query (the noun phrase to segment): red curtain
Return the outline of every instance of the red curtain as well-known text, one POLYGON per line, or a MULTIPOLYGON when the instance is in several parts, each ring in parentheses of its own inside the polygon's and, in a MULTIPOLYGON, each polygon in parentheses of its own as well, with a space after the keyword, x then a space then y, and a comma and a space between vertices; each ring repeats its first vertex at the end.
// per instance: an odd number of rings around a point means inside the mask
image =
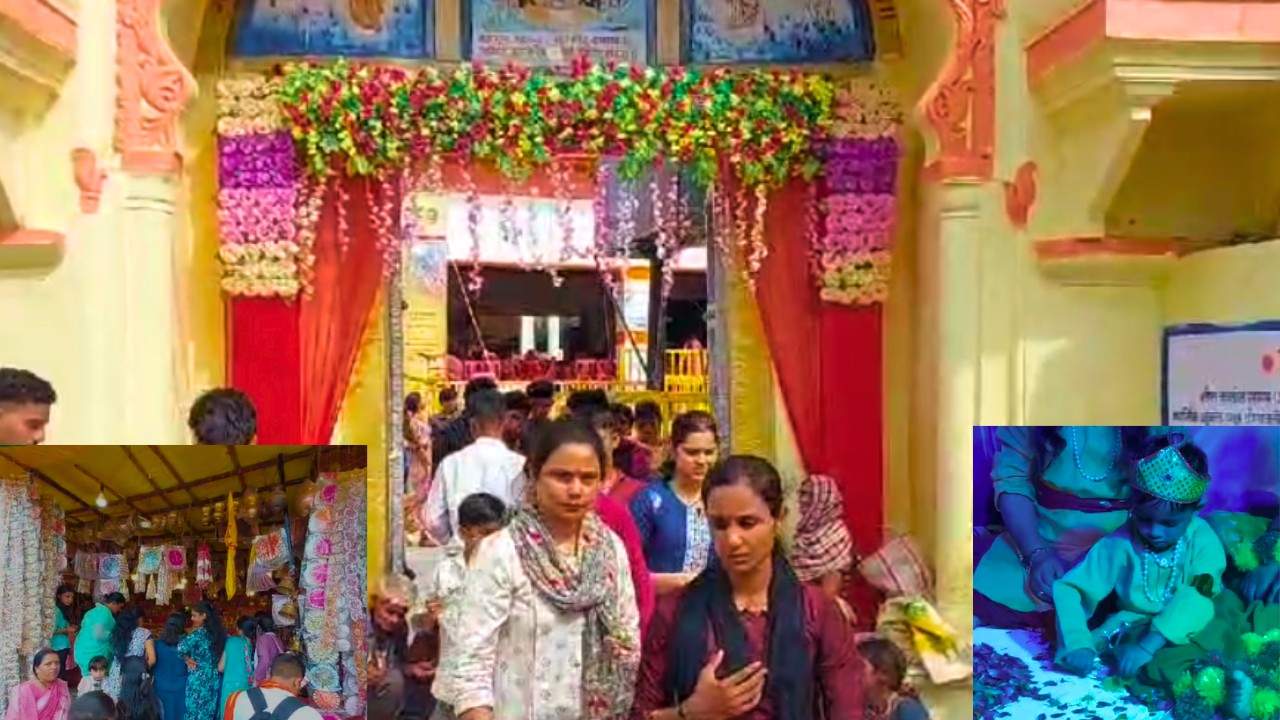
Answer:
POLYGON ((236 297, 229 300, 228 347, 231 384, 247 394, 255 405, 258 418, 258 442, 262 444, 292 444, 300 442, 300 425, 302 394, 300 371, 299 303, 275 298, 236 297))
POLYGON ((399 199, 396 188, 366 178, 342 179, 344 194, 332 190, 322 209, 315 241, 314 293, 302 302, 300 317, 302 386, 304 390, 301 418, 302 443, 325 444, 329 442, 358 357, 361 341, 382 284, 382 260, 374 217, 383 201, 389 201, 393 229, 398 228, 399 199), (345 236, 342 232, 338 204, 346 194, 345 236))
POLYGON ((230 363, 232 384, 249 394, 259 414, 259 443, 325 444, 329 442, 358 357, 361 341, 382 284, 382 261, 373 216, 385 193, 390 193, 392 228, 398 227, 400 197, 396 188, 367 179, 344 179, 341 192, 331 188, 322 207, 315 238, 315 263, 312 295, 298 300, 238 297, 231 300, 230 363), (345 233, 340 235, 339 204, 345 198, 345 233))
MULTIPOLYGON (((866 554, 880 547, 883 536, 882 366, 881 306, 852 307, 820 302, 808 265, 807 203, 812 202, 807 184, 795 181, 770 195, 765 218, 765 238, 770 250, 757 279, 756 295, 776 372, 792 426, 807 472, 832 475, 841 486, 846 520, 859 551, 866 554)), ((869 587, 860 582, 854 586, 852 596, 863 622, 873 620, 877 599, 869 587)))

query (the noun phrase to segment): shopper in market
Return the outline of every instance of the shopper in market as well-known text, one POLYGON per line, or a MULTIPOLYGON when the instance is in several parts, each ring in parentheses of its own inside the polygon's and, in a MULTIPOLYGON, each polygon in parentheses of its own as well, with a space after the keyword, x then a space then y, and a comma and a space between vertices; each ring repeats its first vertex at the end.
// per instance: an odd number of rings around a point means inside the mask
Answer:
POLYGON ((10 693, 5 720, 65 720, 71 703, 70 692, 65 682, 59 678, 61 662, 58 652, 46 647, 37 651, 33 657, 31 679, 14 687, 10 693))

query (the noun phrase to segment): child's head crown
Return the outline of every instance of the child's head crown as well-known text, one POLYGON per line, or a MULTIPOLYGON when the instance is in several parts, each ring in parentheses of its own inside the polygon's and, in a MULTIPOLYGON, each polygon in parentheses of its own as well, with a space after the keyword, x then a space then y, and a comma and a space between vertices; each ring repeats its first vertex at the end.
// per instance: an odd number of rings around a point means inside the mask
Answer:
POLYGON ((1179 450, 1180 444, 1172 444, 1139 461, 1137 467, 1136 486, 1141 490, 1155 497, 1176 503, 1187 504, 1199 502, 1206 492, 1209 479, 1192 468, 1179 450))

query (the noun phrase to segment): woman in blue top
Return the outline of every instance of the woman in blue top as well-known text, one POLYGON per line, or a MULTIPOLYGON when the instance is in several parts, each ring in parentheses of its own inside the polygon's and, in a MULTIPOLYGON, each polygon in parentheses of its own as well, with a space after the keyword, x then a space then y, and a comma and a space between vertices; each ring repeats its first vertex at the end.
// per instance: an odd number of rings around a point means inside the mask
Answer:
POLYGON ((58 653, 61 664, 59 668, 59 677, 70 684, 68 676, 70 672, 67 668, 67 661, 71 651, 71 639, 78 628, 75 622, 76 615, 73 608, 74 592, 70 586, 64 584, 58 586, 55 594, 54 627, 49 647, 58 653))
POLYGON ((655 592, 660 595, 682 588, 707 566, 713 556, 711 535, 702 501, 702 486, 718 454, 718 431, 714 418, 704 411, 693 411, 678 416, 673 422, 671 440, 673 455, 662 480, 650 484, 638 492, 631 501, 630 508, 641 536, 645 557, 653 577, 655 592))
POLYGON ((159 642, 155 643, 156 663, 153 670, 156 694, 162 706, 164 720, 183 720, 185 712, 185 700, 188 672, 187 661, 177 652, 177 646, 182 639, 187 622, 187 615, 178 611, 169 615, 159 637, 159 642))
POLYGON ((207 601, 202 601, 191 607, 191 619, 194 629, 179 642, 176 651, 186 659, 189 675, 185 698, 185 720, 215 720, 221 714, 217 704, 220 694, 220 676, 217 669, 228 636, 215 607, 207 601))

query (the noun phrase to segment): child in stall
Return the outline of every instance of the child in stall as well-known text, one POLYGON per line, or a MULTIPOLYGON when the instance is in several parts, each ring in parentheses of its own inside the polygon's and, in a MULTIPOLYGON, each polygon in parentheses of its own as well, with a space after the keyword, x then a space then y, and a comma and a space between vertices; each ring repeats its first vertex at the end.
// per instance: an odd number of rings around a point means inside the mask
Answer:
POLYGON ((871 720, 928 720, 930 716, 927 709, 914 691, 906 681, 907 659, 899 648, 887 638, 873 634, 866 634, 858 641, 857 650, 867 662, 867 675, 866 688, 867 706, 866 719, 871 720))
MULTIPOLYGON (((439 641, 438 658, 433 658, 434 664, 441 665, 450 662, 447 628, 455 624, 454 618, 458 610, 457 606, 471 558, 482 540, 502 528, 506 524, 507 507, 498 497, 485 493, 475 493, 465 498, 459 506, 458 513, 459 534, 463 542, 462 554, 451 554, 437 565, 428 601, 428 623, 438 631, 439 641)), ((431 720, 452 720, 456 717, 450 706, 452 695, 450 689, 437 682, 431 687, 438 704, 431 720)))
POLYGON ((89 666, 90 674, 82 678, 81 682, 78 687, 78 694, 82 695, 89 692, 102 692, 105 681, 109 668, 109 662, 107 658, 102 656, 95 656, 90 662, 89 666))
POLYGON ((1081 562, 1053 585, 1058 631, 1056 661, 1063 670, 1079 675, 1088 675, 1102 654, 1123 677, 1138 677, 1155 684, 1165 684, 1177 672, 1165 666, 1172 662, 1189 665, 1197 654, 1191 641, 1215 619, 1215 597, 1220 593, 1226 561, 1223 546, 1210 525, 1198 515, 1210 480, 1206 455, 1200 448, 1176 435, 1152 437, 1132 477, 1133 501, 1128 522, 1096 543, 1081 562), (1093 618, 1100 603, 1115 592, 1118 610, 1104 618, 1093 618))

